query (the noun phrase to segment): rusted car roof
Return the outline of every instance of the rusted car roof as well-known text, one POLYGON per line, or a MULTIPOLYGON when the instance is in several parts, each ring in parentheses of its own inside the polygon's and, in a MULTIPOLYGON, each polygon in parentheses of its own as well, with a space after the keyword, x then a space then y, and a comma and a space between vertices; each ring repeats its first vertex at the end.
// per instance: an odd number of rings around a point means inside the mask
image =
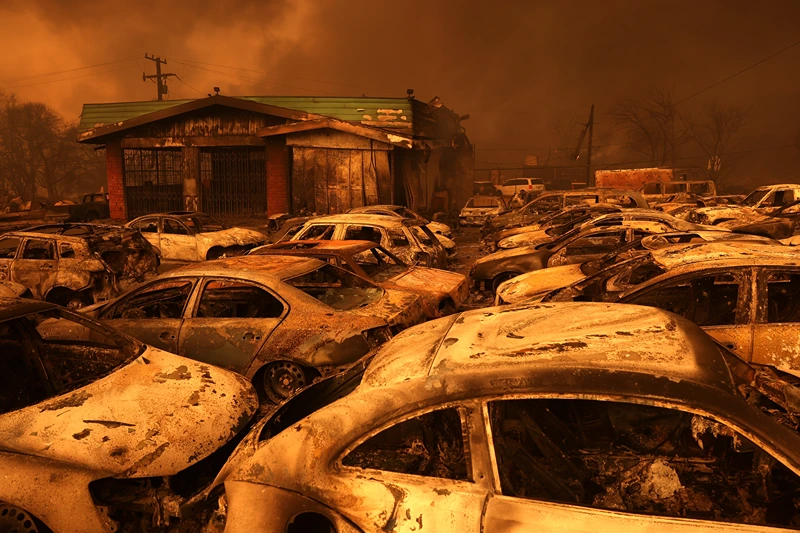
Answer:
POLYGON ((164 273, 161 277, 180 277, 189 275, 198 276, 218 276, 235 275, 236 271, 242 271, 278 280, 283 280, 298 276, 325 265, 323 261, 311 258, 294 256, 271 255, 269 261, 265 261, 263 257, 247 256, 241 256, 197 263, 180 267, 164 273))
MULTIPOLYGON (((301 241, 288 241, 272 245, 267 245, 264 249, 277 250, 283 250, 288 254, 292 254, 310 250, 327 252, 331 254, 354 254, 378 246, 374 241, 351 240, 303 240, 301 241)), ((256 248, 251 253, 256 252, 256 248)))
POLYGON ((47 239, 57 239, 66 242, 85 242, 88 236, 73 236, 50 233, 45 233, 22 231, 13 231, 2 234, 5 237, 17 237, 22 238, 29 237, 47 239))
POLYGON ((665 375, 731 391, 735 389, 726 363, 713 341, 691 322, 659 309, 619 304, 568 303, 559 305, 547 304, 479 309, 425 324, 402 333, 378 353, 365 374, 362 387, 380 387, 433 376, 444 378, 456 375, 482 376, 487 381, 498 375, 513 375, 523 369, 528 379, 539 370, 552 371, 554 367, 573 373, 583 369, 620 371, 649 375, 665 375))
POLYGON ((373 214, 351 213, 340 214, 317 217, 307 222, 307 224, 323 223, 340 224, 348 223, 353 224, 367 224, 380 225, 386 227, 391 227, 400 228, 404 226, 415 225, 425 225, 421 222, 416 220, 405 219, 394 216, 373 214))
POLYGON ((668 269, 673 269, 683 265, 701 262, 712 261, 719 266, 721 262, 728 265, 744 263, 754 265, 800 265, 800 258, 795 250, 791 247, 780 245, 760 245, 754 246, 754 243, 746 241, 720 241, 716 242, 688 244, 684 246, 676 246, 652 251, 652 255, 657 262, 668 269))

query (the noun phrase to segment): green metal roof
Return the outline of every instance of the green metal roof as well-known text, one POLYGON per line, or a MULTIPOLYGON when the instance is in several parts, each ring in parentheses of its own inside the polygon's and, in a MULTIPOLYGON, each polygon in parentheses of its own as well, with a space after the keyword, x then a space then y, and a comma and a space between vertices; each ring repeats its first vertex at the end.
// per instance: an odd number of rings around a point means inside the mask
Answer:
MULTIPOLYGON (((375 127, 390 128, 404 127, 403 123, 413 124, 412 102, 406 98, 336 97, 272 96, 246 96, 237 98, 298 111, 321 115, 345 121, 371 125, 375 127)), ((123 102, 99 104, 84 104, 79 127, 81 132, 104 125, 113 124, 194 101, 193 99, 179 100, 131 102, 123 102)))

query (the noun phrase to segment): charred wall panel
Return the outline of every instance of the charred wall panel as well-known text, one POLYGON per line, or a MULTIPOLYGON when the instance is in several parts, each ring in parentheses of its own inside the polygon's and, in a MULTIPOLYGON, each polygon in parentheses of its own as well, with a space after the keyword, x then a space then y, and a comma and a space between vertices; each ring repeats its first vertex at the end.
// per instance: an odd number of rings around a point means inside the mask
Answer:
POLYGON ((292 186, 293 210, 297 211, 305 206, 310 212, 325 213, 342 213, 353 207, 391 202, 393 182, 388 150, 355 150, 320 148, 293 146, 292 186))

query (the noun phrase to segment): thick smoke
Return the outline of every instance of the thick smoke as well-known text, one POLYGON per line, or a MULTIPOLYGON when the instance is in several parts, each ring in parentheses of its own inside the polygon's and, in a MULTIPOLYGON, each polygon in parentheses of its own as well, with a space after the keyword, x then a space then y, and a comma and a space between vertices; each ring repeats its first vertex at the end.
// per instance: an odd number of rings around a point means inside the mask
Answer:
MULTIPOLYGON (((155 96, 154 84, 141 82, 142 69, 153 74, 153 64, 140 57, 146 52, 168 58, 167 71, 178 73, 183 81, 170 80, 171 99, 201 97, 218 85, 224 95, 289 94, 404 96, 409 87, 424 101, 436 95, 461 114, 470 113, 466 131, 478 147, 477 166, 519 166, 529 152, 545 159, 548 148, 560 148, 551 131, 554 116, 576 116, 583 122, 592 103, 596 106, 595 144, 620 142, 607 113, 621 99, 638 97, 650 89, 669 89, 680 100, 797 40, 800 3, 793 0, 777 1, 764 5, 743 0, 636 2, 631 1, 575 2, 391 1, 351 0, 261 1, 79 2, 17 0, 0 6, 0 31, 7 52, 0 57, 0 79, 78 67, 139 55, 138 59, 63 75, 68 78, 104 69, 105 74, 56 83, 29 85, 41 79, 0 82, 0 87, 23 98, 47 101, 69 118, 76 119, 83 102, 149 100, 155 96), (189 67, 177 60, 243 67, 261 72, 231 70, 215 66, 189 67), (510 146, 532 150, 504 150, 510 146)), ((682 105, 692 112, 711 102, 739 102, 751 110, 735 144, 738 150, 798 143, 798 66, 800 51, 800 46, 682 105)), ((756 152, 738 160, 738 181, 798 180, 794 172, 800 159, 799 149, 756 152)), ((613 146, 598 153, 613 160, 613 146)))

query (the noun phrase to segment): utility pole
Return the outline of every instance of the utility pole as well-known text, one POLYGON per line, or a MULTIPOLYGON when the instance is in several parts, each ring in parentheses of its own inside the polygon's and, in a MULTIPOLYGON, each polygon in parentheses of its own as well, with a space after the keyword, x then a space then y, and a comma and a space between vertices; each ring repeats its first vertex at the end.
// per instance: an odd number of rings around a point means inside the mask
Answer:
POLYGON ((146 53, 144 57, 148 60, 154 61, 156 65, 156 75, 142 75, 144 81, 155 78, 157 83, 158 99, 159 101, 163 100, 163 95, 168 93, 168 89, 165 79, 171 76, 176 78, 176 74, 172 73, 166 73, 162 74, 161 69, 162 64, 166 65, 168 61, 163 60, 159 57, 150 56, 146 53))
POLYGON ((589 119, 587 124, 588 132, 588 141, 587 164, 587 172, 586 181, 587 187, 592 186, 591 179, 591 170, 592 148, 593 122, 594 104, 592 104, 590 112, 589 119))

